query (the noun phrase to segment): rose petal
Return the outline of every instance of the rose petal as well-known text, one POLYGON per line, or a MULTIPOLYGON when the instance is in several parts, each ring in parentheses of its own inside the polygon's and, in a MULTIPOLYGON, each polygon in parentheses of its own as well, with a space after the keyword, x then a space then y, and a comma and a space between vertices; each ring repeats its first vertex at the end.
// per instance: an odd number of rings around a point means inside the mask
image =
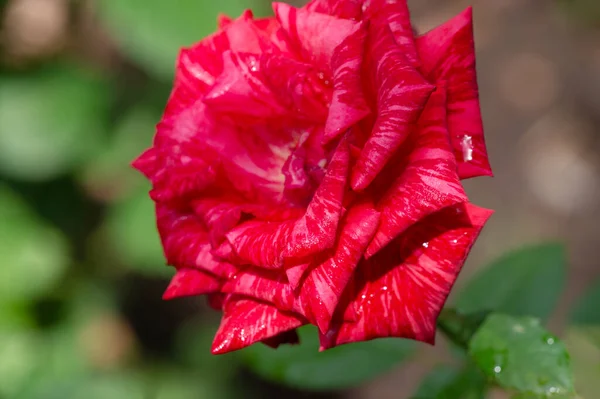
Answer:
POLYGON ((301 263, 291 266, 287 266, 285 271, 289 283, 293 290, 295 290, 299 287, 300 283, 306 272, 310 267, 310 263, 301 263))
POLYGON ((446 121, 446 97, 445 88, 440 87, 431 96, 418 124, 418 132, 415 136, 414 148, 407 157, 407 162, 400 175, 382 200, 377 204, 377 208, 382 211, 382 221, 375 236, 364 255, 368 258, 373 255, 413 224, 429 215, 449 206, 467 201, 467 197, 458 177, 456 169, 456 162, 449 139, 446 121))
POLYGON ((362 92, 361 71, 367 32, 365 23, 358 25, 357 30, 347 37, 343 41, 334 51, 331 63, 333 71, 333 80, 334 90, 325 127, 325 142, 329 142, 350 127, 368 115, 370 111, 362 92))
POLYGON ((242 224, 233 229, 226 235, 227 239, 235 253, 239 257, 242 262, 247 262, 255 266, 273 269, 277 269, 283 267, 283 250, 287 247, 295 221, 278 222, 250 221, 242 224))
POLYGON ((348 309, 353 309, 357 317, 357 322, 342 322, 334 326, 325 334, 321 334, 321 347, 325 349, 346 343, 369 340, 381 337, 403 337, 433 343, 435 335, 436 320, 471 248, 492 211, 467 204, 447 208, 425 219, 412 227, 402 236, 376 255, 360 264, 354 279, 355 290, 352 301, 348 305, 348 309))
POLYGON ((302 301, 308 303, 313 317, 308 316, 312 323, 314 321, 322 332, 326 332, 341 296, 368 244, 371 240, 377 228, 380 218, 380 213, 375 210, 372 204, 364 203, 352 207, 343 220, 340 235, 334 252, 324 262, 313 267, 301 287, 301 293, 302 301))
POLYGON ((239 296, 230 296, 224 304, 222 321, 213 341, 212 354, 222 354, 244 348, 256 342, 265 340, 301 326, 305 323, 301 318, 291 313, 282 312, 272 305, 239 296))
POLYGON ((260 71, 266 84, 275 96, 279 104, 285 107, 285 112, 280 115, 290 119, 297 119, 317 124, 322 124, 327 114, 327 106, 331 100, 331 89, 325 86, 321 80, 315 67, 309 64, 295 60, 282 53, 266 53, 261 56, 260 63, 260 71))
POLYGON ((484 139, 483 126, 480 108, 473 37, 472 10, 470 7, 454 18, 417 39, 417 45, 422 64, 422 70, 425 76, 432 81, 447 80, 448 96, 448 123, 455 154, 458 162, 459 176, 464 179, 479 176, 492 176, 484 139))
POLYGON ((417 120, 429 96, 434 89, 405 58, 402 51, 395 42, 387 25, 374 22, 370 26, 370 41, 367 52, 366 57, 371 60, 368 67, 372 75, 377 92, 377 118, 371 135, 365 145, 357 162, 352 171, 351 184, 353 189, 359 191, 365 189, 382 169, 409 134, 410 130, 417 120))
POLYGON ((306 4, 304 8, 310 11, 331 15, 335 16, 339 18, 354 20, 360 20, 362 16, 362 11, 364 0, 312 0, 306 4))
POLYGON ((181 297, 209 294, 219 292, 222 284, 222 281, 215 276, 199 270, 187 268, 179 269, 171 281, 168 287, 163 295, 163 299, 168 300, 181 297))
POLYGON ((407 60, 415 67, 419 66, 420 62, 417 52, 416 47, 413 28, 411 22, 409 8, 406 0, 370 0, 364 13, 366 18, 372 20, 381 18, 385 20, 393 34, 394 38, 407 60))
POLYGON ((342 202, 347 186, 350 159, 348 143, 344 138, 340 143, 328 167, 327 173, 316 192, 303 217, 295 224, 283 256, 287 258, 303 258, 333 246, 336 238, 336 233, 342 210, 342 202))
POLYGON ((236 270, 234 266, 226 262, 221 262, 214 258, 211 252, 212 248, 209 242, 207 233, 203 224, 195 214, 186 214, 159 203, 156 208, 158 230, 161 238, 165 255, 168 263, 178 268, 192 268, 205 271, 220 277, 228 278, 234 274, 236 270))
POLYGON ((214 110, 219 112, 247 116, 255 118, 272 118, 287 114, 287 110, 278 103, 277 99, 263 81, 260 69, 260 56, 249 53, 233 53, 227 50, 223 55, 223 71, 216 80, 214 84, 204 98, 204 102, 214 110))
POLYGON ((358 23, 353 21, 338 18, 328 15, 309 11, 305 9, 298 9, 284 3, 274 2, 273 7, 276 16, 287 36, 292 46, 304 60, 321 68, 326 72, 331 73, 331 59, 337 46, 358 28, 358 23))
POLYGON ((268 42, 267 33, 263 33, 252 20, 252 15, 251 11, 247 11, 235 20, 220 18, 222 25, 220 30, 188 48, 182 49, 178 57, 174 87, 167 106, 166 113, 169 114, 179 112, 198 101, 214 83, 216 78, 223 72, 223 61, 222 56, 225 51, 232 50, 238 52, 248 52, 259 51, 262 43, 268 42))

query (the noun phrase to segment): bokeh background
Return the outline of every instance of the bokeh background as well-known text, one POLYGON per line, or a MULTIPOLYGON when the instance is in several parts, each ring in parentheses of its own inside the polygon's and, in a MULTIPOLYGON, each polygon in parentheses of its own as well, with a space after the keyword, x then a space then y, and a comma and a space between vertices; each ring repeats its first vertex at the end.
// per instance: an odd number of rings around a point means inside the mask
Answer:
MULTIPOLYGON (((237 15, 245 8, 253 7, 258 15, 270 14, 269 0, 0 0, 0 399, 147 399, 296 398, 408 399, 423 375, 449 355, 443 340, 434 348, 421 346, 412 360, 362 386, 342 392, 317 393, 290 389, 262 380, 247 369, 243 354, 212 357, 208 350, 219 316, 206 308, 203 300, 191 299, 164 302, 160 299, 172 270, 165 265, 154 224, 152 203, 147 196, 148 184, 128 163, 150 143, 168 95, 178 48, 195 41, 214 30, 217 12, 237 15)), ((564 242, 568 250, 569 270, 565 291, 549 326, 566 339, 572 354, 580 396, 593 399, 600 391, 600 350, 567 324, 568 310, 600 275, 600 2, 596 0, 409 0, 417 28, 422 32, 448 19, 471 3, 474 7, 479 76, 488 146, 496 178, 481 178, 465 183, 474 203, 497 211, 482 235, 459 280, 459 285, 486 263, 510 249, 551 239, 564 242)), ((354 365, 339 363, 333 372, 344 373, 354 365)))

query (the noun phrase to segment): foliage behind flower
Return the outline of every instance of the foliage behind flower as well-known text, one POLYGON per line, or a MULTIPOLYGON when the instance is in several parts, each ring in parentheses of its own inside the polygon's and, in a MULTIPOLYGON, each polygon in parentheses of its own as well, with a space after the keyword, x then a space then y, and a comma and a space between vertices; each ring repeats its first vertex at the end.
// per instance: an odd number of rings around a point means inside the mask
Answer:
POLYGON ((415 37, 405 1, 314 0, 300 10, 281 3, 274 3, 275 18, 254 19, 249 11, 235 20, 221 17, 219 31, 180 54, 174 87, 152 146, 133 163, 152 181, 158 225, 167 261, 177 269, 164 298, 207 294, 210 305, 224 313, 213 344, 213 353, 226 353, 260 341, 271 346, 297 342, 296 328, 309 323, 319 327, 321 348, 382 337, 405 337, 433 343, 436 319, 470 249, 492 211, 470 204, 460 179, 491 174, 485 148, 478 96, 470 9, 428 33, 415 37))

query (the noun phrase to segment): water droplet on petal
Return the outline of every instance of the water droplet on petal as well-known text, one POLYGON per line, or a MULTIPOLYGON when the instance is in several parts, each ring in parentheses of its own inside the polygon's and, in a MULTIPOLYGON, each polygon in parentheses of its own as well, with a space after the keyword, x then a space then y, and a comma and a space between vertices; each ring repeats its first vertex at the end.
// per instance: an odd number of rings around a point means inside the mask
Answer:
POLYGON ((425 248, 428 248, 429 247, 429 243, 427 242, 425 242, 421 245, 425 248))
POLYGON ((383 286, 382 289, 383 291, 387 291, 388 289, 388 287, 387 286, 383 286))
POLYGON ((463 161, 465 162, 472 161, 473 159, 473 146, 472 137, 468 135, 464 135, 461 141, 461 146, 463 153, 463 161))

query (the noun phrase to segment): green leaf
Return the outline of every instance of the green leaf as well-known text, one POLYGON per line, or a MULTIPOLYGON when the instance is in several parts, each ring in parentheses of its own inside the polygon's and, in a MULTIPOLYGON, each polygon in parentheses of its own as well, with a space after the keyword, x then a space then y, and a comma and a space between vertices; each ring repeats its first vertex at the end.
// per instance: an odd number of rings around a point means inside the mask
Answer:
POLYGON ((150 72, 161 78, 170 80, 174 73, 177 54, 180 48, 199 41, 216 30, 217 15, 222 13, 235 17, 239 16, 244 9, 251 8, 258 15, 265 15, 271 12, 268 8, 269 2, 260 0, 230 0, 224 1, 202 0, 104 0, 95 2, 100 16, 121 46, 131 58, 139 63, 150 72))
POLYGON ((596 281, 577 303, 572 310, 570 316, 570 323, 578 325, 591 325, 600 326, 600 281, 596 281))
POLYGON ((70 262, 68 245, 63 235, 55 229, 38 220, 28 208, 25 203, 6 187, 0 186, 0 216, 2 221, 0 227, 0 303, 18 303, 33 299, 46 293, 56 285, 70 262))
POLYGON ((413 399, 485 399, 486 383, 485 378, 479 370, 472 365, 468 365, 461 370, 449 365, 441 365, 434 368, 423 380, 417 391, 413 396, 413 399))
POLYGON ((108 109, 108 95, 105 82, 86 71, 71 66, 61 65, 43 69, 33 74, 3 77, 0 81, 0 119, 2 123, 0 131, 0 172, 20 180, 39 181, 51 179, 69 170, 84 160, 94 149, 100 139, 108 109))
POLYGON ((253 371, 264 378, 287 385, 307 390, 331 390, 342 389, 356 386, 389 370, 401 363, 414 353, 416 346, 416 342, 395 338, 379 339, 371 341, 349 344, 319 352, 318 331, 312 326, 306 326, 299 329, 301 345, 284 345, 274 350, 263 345, 257 344, 243 350, 244 359, 253 371))
POLYGON ((566 273, 565 268, 566 262, 564 249, 562 245, 554 243, 548 243, 523 248, 508 254, 498 259, 475 276, 458 295, 456 305, 459 310, 466 313, 488 310, 492 310, 517 316, 535 316, 545 321, 552 312, 563 289, 566 273))
POLYGON ((577 326, 578 330, 583 333, 587 334, 589 339, 599 347, 600 347, 600 281, 595 282, 581 298, 573 308, 569 316, 570 324, 577 326))
POLYGON ((156 276, 170 276, 174 273, 171 268, 165 266, 166 263, 156 225, 154 204, 148 195, 148 184, 144 184, 145 190, 140 190, 132 196, 114 204, 109 210, 104 228, 104 235, 113 251, 112 256, 139 272, 156 276))
POLYGON ((499 314, 492 314, 486 320, 470 342, 469 353, 475 362, 489 379, 506 389, 511 389, 523 394, 532 394, 542 398, 560 395, 569 395, 574 393, 573 379, 569 355, 563 343, 541 326, 538 319, 526 317, 515 317, 499 314))

